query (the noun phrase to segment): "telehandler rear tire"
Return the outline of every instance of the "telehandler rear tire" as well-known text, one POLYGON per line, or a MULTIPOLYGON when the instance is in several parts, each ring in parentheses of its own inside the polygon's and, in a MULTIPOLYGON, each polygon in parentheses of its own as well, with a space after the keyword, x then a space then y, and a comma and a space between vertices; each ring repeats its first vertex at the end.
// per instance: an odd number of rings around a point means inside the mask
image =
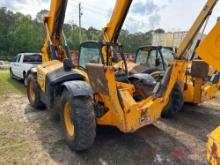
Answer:
POLYGON ((36 78, 33 74, 29 74, 27 80, 27 93, 28 99, 30 103, 31 106, 37 109, 41 109, 45 107, 45 106, 41 100, 40 99, 40 89, 37 83, 37 79, 36 78))
POLYGON ((178 82, 176 82, 170 95, 169 101, 168 104, 162 112, 161 115, 164 118, 172 118, 175 114, 181 110, 184 103, 184 99, 182 91, 178 82))
POLYGON ((74 97, 66 90, 65 89, 62 95, 62 105, 61 118, 61 122, 63 129, 64 137, 67 143, 71 150, 78 151, 86 150, 87 149, 93 145, 96 134, 96 123, 93 104, 92 103, 92 99, 88 96, 80 96, 74 97))

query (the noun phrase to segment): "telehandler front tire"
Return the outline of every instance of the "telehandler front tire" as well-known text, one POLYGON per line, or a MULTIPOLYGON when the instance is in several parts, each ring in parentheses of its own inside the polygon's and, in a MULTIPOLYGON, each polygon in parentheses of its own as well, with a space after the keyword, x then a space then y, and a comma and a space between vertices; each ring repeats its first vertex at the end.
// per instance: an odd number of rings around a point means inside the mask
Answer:
POLYGON ((28 99, 30 103, 31 106, 37 109, 41 109, 44 108, 44 104, 43 103, 40 99, 40 89, 37 83, 37 79, 36 78, 33 74, 29 74, 27 80, 27 93, 28 99))
POLYGON ((178 112, 182 109, 184 103, 184 99, 182 91, 178 82, 176 82, 170 95, 169 101, 168 104, 162 112, 161 115, 161 117, 166 118, 171 118, 178 112))
POLYGON ((71 150, 78 151, 86 150, 87 149, 93 145, 96 134, 96 123, 93 104, 92 103, 92 99, 88 96, 79 96, 75 97, 71 95, 71 93, 66 90, 65 89, 62 95, 62 105, 61 118, 61 122, 63 129, 64 137, 67 143, 71 150))

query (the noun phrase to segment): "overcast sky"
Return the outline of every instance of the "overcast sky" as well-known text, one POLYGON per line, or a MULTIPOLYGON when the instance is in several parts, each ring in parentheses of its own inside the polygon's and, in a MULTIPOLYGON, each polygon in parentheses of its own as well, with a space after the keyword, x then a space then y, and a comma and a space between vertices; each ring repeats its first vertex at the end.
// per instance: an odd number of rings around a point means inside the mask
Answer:
MULTIPOLYGON (((202 8, 207 0, 143 0, 133 0, 133 3, 131 7, 123 28, 128 30, 131 32, 145 32, 154 29, 158 28, 162 28, 168 31, 183 31, 187 30, 191 25, 202 8)), ((100 29, 105 26, 110 16, 116 0, 69 0, 67 10, 65 22, 78 24, 78 3, 81 2, 83 15, 82 18, 82 26, 87 28, 90 26, 100 29)), ((35 18, 37 12, 43 9, 49 9, 50 0, 0 0, 0 7, 6 7, 14 11, 18 11, 25 14, 28 14, 35 18)), ((207 28, 207 32, 216 22, 217 17, 220 16, 220 12, 218 13, 220 10, 220 4, 217 4, 212 15, 207 28)))

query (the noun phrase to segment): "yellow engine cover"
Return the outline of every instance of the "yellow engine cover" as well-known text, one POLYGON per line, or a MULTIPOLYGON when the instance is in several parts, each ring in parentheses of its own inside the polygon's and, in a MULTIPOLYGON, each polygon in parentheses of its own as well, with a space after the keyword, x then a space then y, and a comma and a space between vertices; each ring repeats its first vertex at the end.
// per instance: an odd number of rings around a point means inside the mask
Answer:
POLYGON ((209 136, 207 147, 207 158, 210 164, 213 165, 220 165, 220 126, 212 132, 211 133, 209 136))
POLYGON ((44 64, 38 66, 37 69, 37 80, 40 87, 43 92, 45 92, 46 75, 51 72, 63 66, 63 63, 60 61, 56 60, 52 60, 52 61, 45 62, 44 64))

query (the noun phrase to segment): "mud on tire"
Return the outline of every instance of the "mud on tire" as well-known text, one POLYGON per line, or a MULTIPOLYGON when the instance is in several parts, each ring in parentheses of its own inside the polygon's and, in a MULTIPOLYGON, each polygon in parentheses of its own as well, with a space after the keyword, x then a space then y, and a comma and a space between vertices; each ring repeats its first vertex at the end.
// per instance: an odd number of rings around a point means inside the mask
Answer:
POLYGON ((164 118, 172 118, 175 114, 181 110, 184 103, 184 99, 182 91, 178 82, 176 82, 170 95, 169 101, 167 105, 163 111, 162 110, 161 116, 164 118))
POLYGON ((62 95, 62 103, 61 118, 61 122, 63 129, 64 137, 67 143, 71 150, 78 151, 86 150, 87 149, 93 145, 96 134, 96 123, 95 119, 94 108, 90 96, 80 96, 74 97, 66 90, 65 89, 62 95), (71 124, 69 127, 70 127, 70 131, 68 131, 68 123, 72 124, 73 129, 73 133, 71 128, 71 124), (68 116, 66 111, 69 111, 66 109, 70 109, 71 113, 68 116), (69 105, 69 108, 65 107, 69 105), (69 119, 65 119, 68 117, 69 119))
POLYGON ((34 74, 29 74, 27 80, 27 93, 28 99, 30 103, 31 106, 37 109, 43 109, 45 106, 41 100, 40 99, 40 89, 37 82, 36 76, 32 75, 34 74))

